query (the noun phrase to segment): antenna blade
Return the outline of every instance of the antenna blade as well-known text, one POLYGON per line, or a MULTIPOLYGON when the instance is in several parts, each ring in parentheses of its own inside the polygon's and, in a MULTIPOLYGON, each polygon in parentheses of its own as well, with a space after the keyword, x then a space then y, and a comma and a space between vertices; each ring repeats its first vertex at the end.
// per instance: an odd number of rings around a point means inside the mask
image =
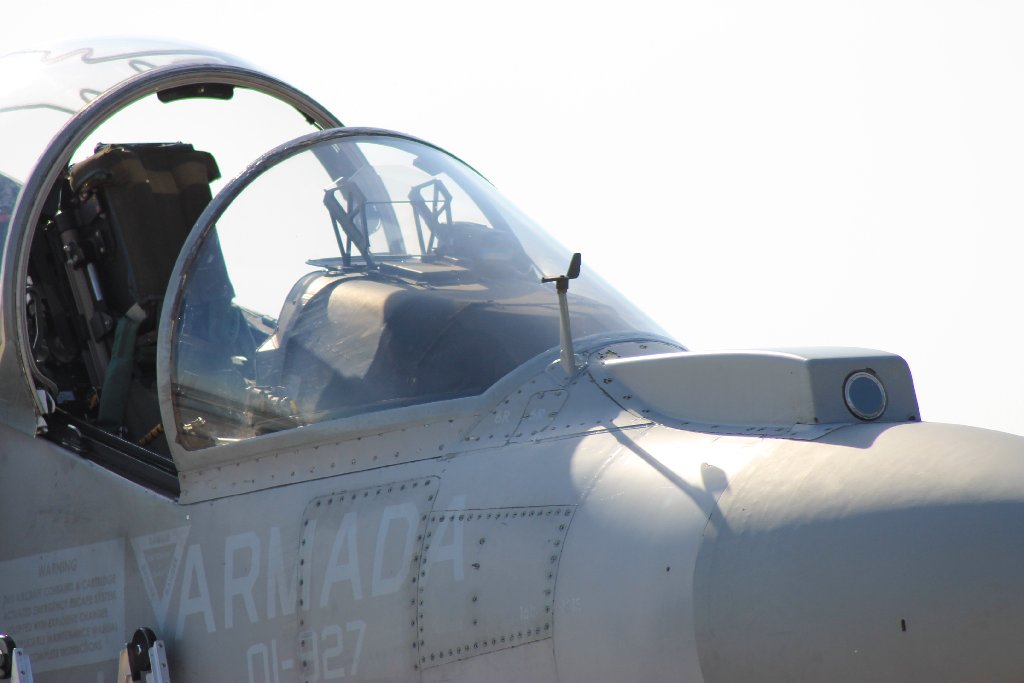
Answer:
POLYGON ((581 254, 577 252, 573 254, 566 276, 569 279, 575 279, 579 277, 581 268, 581 254))

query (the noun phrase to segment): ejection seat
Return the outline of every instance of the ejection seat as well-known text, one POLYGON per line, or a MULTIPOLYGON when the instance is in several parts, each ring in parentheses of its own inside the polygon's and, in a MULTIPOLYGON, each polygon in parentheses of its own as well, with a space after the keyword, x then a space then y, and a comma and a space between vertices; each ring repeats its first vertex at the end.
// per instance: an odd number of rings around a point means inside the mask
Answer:
MULTIPOLYGON (((83 351, 73 362, 65 353, 65 366, 84 363, 89 387, 82 387, 82 373, 65 368, 42 367, 58 385, 57 403, 79 406, 68 411, 76 417, 87 417, 109 432, 147 447, 161 431, 155 375, 156 326, 162 301, 179 252, 194 223, 212 198, 209 184, 220 176, 213 156, 182 143, 101 144, 93 155, 71 167, 54 228, 46 229, 49 258, 34 258, 36 277, 46 283, 45 264, 55 267, 63 261, 67 286, 45 291, 49 318, 43 326, 51 337, 68 335, 68 323, 53 319, 76 310, 72 347, 83 351)), ((70 344, 62 338, 58 346, 66 349, 70 344)))
POLYGON ((71 188, 86 204, 91 194, 97 196, 102 210, 89 226, 109 235, 112 250, 99 269, 99 278, 112 313, 123 316, 134 304, 140 304, 150 319, 162 300, 178 254, 195 221, 211 200, 210 183, 220 176, 212 154, 194 150, 193 145, 178 143, 151 143, 147 144, 102 145, 94 155, 72 167, 70 175, 71 188))

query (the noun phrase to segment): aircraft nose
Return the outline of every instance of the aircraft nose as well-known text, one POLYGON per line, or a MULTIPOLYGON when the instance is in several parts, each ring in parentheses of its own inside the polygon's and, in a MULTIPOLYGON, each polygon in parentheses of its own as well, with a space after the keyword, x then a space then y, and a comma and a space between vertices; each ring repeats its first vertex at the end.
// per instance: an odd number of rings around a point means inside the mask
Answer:
POLYGON ((699 654, 705 681, 1019 681, 1024 680, 1024 542, 1024 438, 951 425, 912 424, 895 427, 859 427, 837 432, 824 443, 774 445, 774 453, 736 474, 722 498, 699 555, 694 588, 699 654))

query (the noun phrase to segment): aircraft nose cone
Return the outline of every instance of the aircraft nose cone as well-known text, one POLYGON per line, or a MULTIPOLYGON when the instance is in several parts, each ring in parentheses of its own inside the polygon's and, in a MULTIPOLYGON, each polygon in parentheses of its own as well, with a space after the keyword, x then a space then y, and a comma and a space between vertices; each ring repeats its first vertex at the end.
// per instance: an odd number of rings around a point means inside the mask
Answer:
POLYGON ((838 432, 823 443, 799 445, 780 443, 772 454, 736 475, 722 498, 699 556, 694 588, 699 655, 705 681, 902 681, 1024 681, 1024 543, 1024 439, 988 431, 945 425, 914 424, 897 427, 859 427, 838 432))

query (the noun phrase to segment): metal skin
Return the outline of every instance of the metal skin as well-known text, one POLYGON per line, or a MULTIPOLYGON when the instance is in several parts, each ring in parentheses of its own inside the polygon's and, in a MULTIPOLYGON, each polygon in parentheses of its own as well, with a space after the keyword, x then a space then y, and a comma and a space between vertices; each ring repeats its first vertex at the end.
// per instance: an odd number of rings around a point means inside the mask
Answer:
MULTIPOLYGON (((197 681, 559 682, 668 681, 680 682, 1022 680, 1024 652, 1016 643, 1024 621, 1024 439, 991 431, 918 422, 912 384, 897 358, 879 356, 896 374, 881 377, 893 400, 876 423, 848 417, 815 426, 818 397, 789 409, 815 408, 808 422, 777 426, 773 437, 737 377, 767 382, 781 366, 787 377, 823 358, 828 372, 808 375, 816 391, 833 374, 838 380, 830 397, 842 402, 842 379, 866 362, 859 352, 784 355, 785 366, 724 353, 697 366, 700 382, 678 384, 675 392, 707 395, 708 402, 669 399, 657 379, 638 380, 646 363, 671 363, 678 346, 666 339, 605 336, 575 340, 580 371, 567 378, 555 347, 513 371, 479 396, 360 415, 260 437, 234 446, 175 453, 182 493, 176 498, 135 483, 51 440, 26 433, 24 415, 38 414, 30 372, 6 371, 10 424, 0 424, 0 625, 30 657, 38 681, 113 681, 122 647, 137 627, 148 626, 165 644, 171 679, 197 681), (718 424, 684 421, 690 403, 715 407, 718 424), (730 395, 745 419, 729 424, 730 395)), ((26 363, 26 333, 5 328, 3 337, 26 363)), ((748 393, 786 404, 794 395, 781 388, 748 393)), ((23 317, 10 302, 22 294, 4 297, 5 326, 23 317)))

